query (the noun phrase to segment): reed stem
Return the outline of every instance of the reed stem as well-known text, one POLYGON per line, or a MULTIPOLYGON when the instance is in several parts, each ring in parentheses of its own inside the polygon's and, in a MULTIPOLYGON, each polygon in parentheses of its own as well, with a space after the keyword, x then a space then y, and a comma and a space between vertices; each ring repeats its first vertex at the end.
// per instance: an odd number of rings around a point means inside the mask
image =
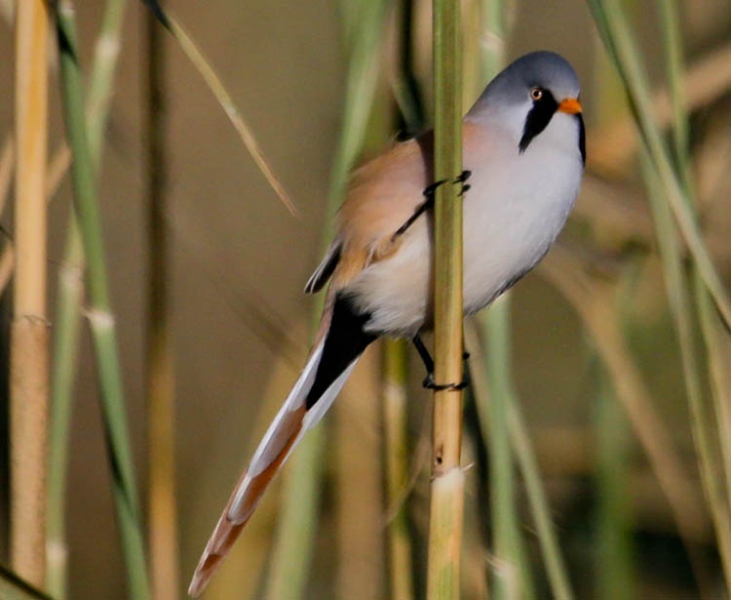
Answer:
MULTIPOLYGON (((463 378, 462 235, 462 200, 458 178, 462 172, 461 109, 461 70, 462 66, 460 4, 453 0, 434 0, 434 88, 435 110, 434 147, 434 176, 436 181, 447 180, 436 191, 434 216, 435 272, 434 306, 435 314, 435 382, 439 385, 459 384, 463 378)), ((464 476, 461 465, 462 411, 462 391, 456 387, 435 391, 434 398, 432 475, 427 585, 428 600, 458 599, 460 587, 460 564, 464 502, 464 476)))
MULTIPOLYGON (((84 286, 83 281, 84 255, 76 217, 72 209, 68 219, 64 256, 59 267, 57 301, 55 314, 51 387, 51 413, 48 512, 48 552, 49 570, 48 577, 49 591, 58 599, 65 598, 67 593, 67 553, 65 528, 67 476, 71 416, 73 407, 73 392, 78 354, 84 286)), ((106 126, 114 73, 117 65, 126 0, 107 0, 99 34, 95 46, 93 64, 87 99, 88 138, 91 157, 97 172, 101 163, 104 133, 106 126)), ((52 164, 58 166, 55 177, 50 176, 54 169, 50 168, 46 191, 47 197, 52 197, 60 177, 70 165, 70 150, 63 143, 52 164)))
POLYGON ((597 509, 597 549, 596 558, 597 596, 603 600, 636 597, 634 586, 634 556, 632 546, 632 521, 628 472, 630 441, 630 432, 625 415, 613 392, 610 379, 602 367, 599 374, 595 411, 597 465, 596 469, 597 509))
POLYGON ((56 18, 60 54, 62 98, 68 139, 74 158, 72 169, 74 192, 74 207, 77 213, 84 252, 88 262, 87 283, 90 305, 88 314, 99 376, 108 447, 113 468, 113 489, 117 507, 123 551, 127 567, 128 595, 136 600, 144 600, 149 596, 141 518, 128 433, 114 319, 112 314, 99 211, 96 199, 93 165, 88 140, 84 107, 82 78, 76 47, 73 8, 69 2, 63 1, 57 5, 56 18))
POLYGON ((173 344, 170 320, 169 265, 170 260, 167 221, 167 196, 166 192, 168 165, 165 143, 167 128, 165 73, 166 59, 164 33, 152 11, 147 11, 145 15, 147 38, 147 110, 146 139, 147 161, 148 258, 147 333, 146 345, 148 424, 148 532, 152 586, 152 595, 155 600, 175 600, 179 595, 179 572, 176 487, 175 482, 175 390, 173 344))
POLYGON ((482 411, 486 400, 489 426, 486 432, 489 460, 491 469, 489 486, 494 540, 493 556, 494 568, 494 597, 499 600, 533 596, 534 594, 517 507, 515 460, 510 438, 515 435, 510 426, 509 416, 518 399, 512 384, 510 320, 510 296, 506 295, 495 301, 484 318, 485 342, 485 365, 490 393, 481 403, 482 411))
POLYGON ((55 310, 55 322, 53 348, 49 468, 48 523, 48 545, 47 554, 49 565, 48 590, 60 600, 67 597, 67 573, 68 553, 66 541, 66 494, 73 396, 79 345, 82 303, 84 298, 84 268, 83 251, 77 223, 72 210, 68 220, 67 238, 63 261, 58 270, 58 295, 55 310))
POLYGON ((18 575, 40 589, 46 586, 47 487, 49 366, 49 334, 46 313, 46 225, 45 173, 47 160, 48 16, 46 5, 42 0, 28 0, 18 4, 16 27, 16 149, 15 256, 14 315, 11 332, 10 386, 11 488, 10 521, 11 525, 10 554, 11 564, 18 575))

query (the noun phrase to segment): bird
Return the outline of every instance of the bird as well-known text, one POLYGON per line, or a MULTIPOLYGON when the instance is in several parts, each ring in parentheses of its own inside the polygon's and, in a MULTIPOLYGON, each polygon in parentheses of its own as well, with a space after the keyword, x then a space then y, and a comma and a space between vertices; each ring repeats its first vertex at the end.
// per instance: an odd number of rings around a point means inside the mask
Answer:
MULTIPOLYGON (((433 131, 428 131, 418 137, 397 144, 353 171, 345 201, 336 215, 336 235, 305 287, 305 293, 317 293, 329 283, 320 324, 305 366, 241 476, 205 548, 189 586, 190 597, 200 595, 252 515, 269 484, 307 430, 311 429, 329 409, 366 347, 382 335, 413 340, 429 371, 431 359, 419 335, 433 326, 433 189, 444 182, 433 182, 433 131)), ((459 178, 463 192, 463 303, 466 316, 481 310, 516 283, 542 259, 562 229, 579 193, 586 157, 579 79, 570 64, 557 53, 537 50, 514 61, 489 83, 462 120, 464 174, 459 178)), ((458 383, 436 384, 427 377, 427 387, 459 387, 458 383)))

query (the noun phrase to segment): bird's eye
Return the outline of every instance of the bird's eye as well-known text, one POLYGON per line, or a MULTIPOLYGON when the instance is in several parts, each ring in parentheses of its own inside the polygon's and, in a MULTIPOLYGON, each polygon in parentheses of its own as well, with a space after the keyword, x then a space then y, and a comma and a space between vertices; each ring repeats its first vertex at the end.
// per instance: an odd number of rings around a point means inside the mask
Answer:
POLYGON ((540 101, 543 96, 544 92, 542 88, 540 87, 533 87, 530 92, 530 95, 533 101, 540 101))

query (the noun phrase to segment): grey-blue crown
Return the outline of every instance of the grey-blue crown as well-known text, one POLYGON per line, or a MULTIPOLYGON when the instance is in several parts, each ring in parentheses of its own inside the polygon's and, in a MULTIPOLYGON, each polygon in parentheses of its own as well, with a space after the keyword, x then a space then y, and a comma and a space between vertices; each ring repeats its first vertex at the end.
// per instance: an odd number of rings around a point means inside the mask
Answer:
POLYGON ((493 80, 482 94, 482 98, 489 97, 490 101, 524 102, 526 98, 526 91, 536 86, 544 87, 552 92, 558 102, 567 97, 578 97, 580 88, 578 78, 574 70, 566 60, 556 53, 545 51, 538 51, 523 56, 512 63, 493 80))

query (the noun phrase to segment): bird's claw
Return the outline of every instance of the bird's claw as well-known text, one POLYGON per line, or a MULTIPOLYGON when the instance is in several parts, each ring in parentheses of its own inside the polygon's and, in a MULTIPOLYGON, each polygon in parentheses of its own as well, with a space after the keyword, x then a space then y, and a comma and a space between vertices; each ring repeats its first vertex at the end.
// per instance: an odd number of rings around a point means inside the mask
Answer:
POLYGON ((438 384, 434 381, 434 373, 428 373, 422 383, 424 388, 434 391, 458 391, 464 389, 469 385, 469 381, 466 377, 462 379, 462 381, 458 383, 438 384))
MULTIPOLYGON (((469 170, 463 170, 461 174, 452 181, 455 185, 461 185, 460 190, 457 194, 462 197, 471 187, 468 183, 466 183, 473 173, 469 170)), ((426 188, 424 189, 423 194, 429 202, 433 202, 435 195, 437 189, 449 181, 446 179, 442 179, 431 184, 426 188)))
POLYGON ((461 184, 461 188, 457 195, 464 196, 469 189, 472 188, 470 184, 466 183, 470 177, 472 173, 470 170, 463 170, 461 174, 454 181, 455 184, 461 184))

